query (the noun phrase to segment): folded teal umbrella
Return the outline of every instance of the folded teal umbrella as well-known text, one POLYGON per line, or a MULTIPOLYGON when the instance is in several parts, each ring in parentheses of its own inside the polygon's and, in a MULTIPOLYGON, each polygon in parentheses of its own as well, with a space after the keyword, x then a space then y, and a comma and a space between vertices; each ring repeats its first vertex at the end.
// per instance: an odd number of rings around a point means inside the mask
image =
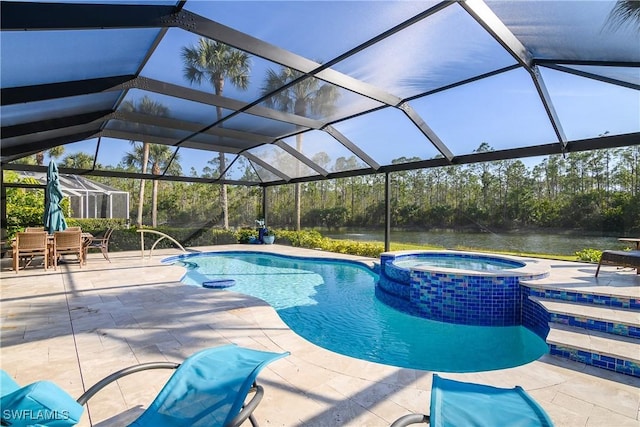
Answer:
POLYGON ((67 227, 60 203, 64 197, 62 193, 59 178, 58 170, 55 162, 51 161, 49 164, 47 174, 47 182, 45 192, 45 201, 43 221, 45 229, 47 230, 49 234, 53 234, 56 231, 64 231, 67 227))

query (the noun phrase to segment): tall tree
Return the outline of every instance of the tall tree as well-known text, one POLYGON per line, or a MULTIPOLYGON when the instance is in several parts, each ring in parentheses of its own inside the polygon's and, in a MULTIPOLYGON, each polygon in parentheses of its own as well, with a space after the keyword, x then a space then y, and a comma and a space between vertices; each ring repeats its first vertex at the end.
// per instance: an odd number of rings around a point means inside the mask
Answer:
MULTIPOLYGON (((132 101, 125 101, 120 109, 127 112, 132 112, 156 116, 165 117, 169 115, 169 109, 161 103, 152 100, 145 95, 137 104, 132 101)), ((142 142, 142 146, 139 154, 141 157, 137 163, 141 168, 141 173, 146 175, 149 163, 149 152, 150 142, 147 140, 142 142)), ((145 180, 141 178, 140 183, 138 208, 136 222, 136 226, 142 226, 143 220, 144 199, 145 187, 145 180)), ((147 132, 142 129, 139 133, 146 136, 147 132)), ((133 139, 130 143, 135 147, 136 143, 133 139)), ((146 125, 140 125, 143 127, 146 125)))
MULTIPOLYGON (((334 111, 336 103, 339 97, 339 92, 335 86, 325 83, 313 77, 309 77, 276 93, 265 101, 266 106, 305 117, 319 115, 329 115, 334 111)), ((269 68, 262 89, 262 95, 265 96, 290 83, 302 77, 303 73, 288 67, 282 67, 278 72, 269 68)), ((296 182, 294 186, 295 220, 296 231, 301 229, 300 220, 300 184, 296 182)), ((302 154, 303 134, 296 134, 296 150, 302 154)))
MULTIPOLYGON (((200 37, 198 45, 182 48, 182 58, 184 63, 183 76, 191 83, 199 84, 204 80, 209 82, 213 87, 216 95, 221 96, 223 93, 225 81, 229 81, 235 87, 245 91, 249 85, 250 65, 250 56, 246 53, 233 48, 225 44, 200 37)), ((223 182, 221 186, 220 201, 223 213, 223 229, 229 229, 229 213, 227 187, 223 182)), ((226 168, 224 153, 219 151, 219 169, 221 178, 226 168)), ((216 106, 217 121, 222 119, 223 111, 221 106, 216 106)))
MULTIPOLYGON (((139 166, 140 159, 144 158, 143 153, 145 148, 148 152, 147 162, 151 169, 152 174, 158 176, 162 174, 164 170, 168 168, 168 172, 177 175, 181 173, 181 168, 179 164, 179 155, 177 152, 172 162, 173 151, 171 146, 156 144, 145 144, 141 144, 135 143, 133 151, 126 154, 124 159, 124 163, 130 166, 139 166)), ((152 226, 157 227, 158 199, 158 191, 159 181, 154 178, 152 189, 152 226)))
MULTIPOLYGON (((53 159, 57 159, 63 155, 65 148, 64 144, 59 146, 53 147, 46 151, 46 155, 47 154, 53 159)), ((34 156, 35 160, 35 164, 39 166, 44 166, 45 151, 39 151, 34 156)), ((31 162, 28 161, 24 163, 30 164, 31 162)))

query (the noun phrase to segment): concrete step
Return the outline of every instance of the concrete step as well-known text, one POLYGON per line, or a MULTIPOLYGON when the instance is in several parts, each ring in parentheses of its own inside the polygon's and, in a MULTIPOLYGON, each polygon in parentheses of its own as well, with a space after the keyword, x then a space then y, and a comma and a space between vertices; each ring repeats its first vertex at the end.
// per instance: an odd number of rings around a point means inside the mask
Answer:
POLYGON ((640 339, 622 336, 555 323, 551 322, 549 333, 546 340, 550 348, 550 354, 559 356, 590 365, 634 376, 640 377, 640 339))
POLYGON ((616 282, 615 287, 621 286, 621 291, 617 292, 609 286, 587 286, 581 287, 571 284, 566 284, 567 288, 562 288, 563 283, 555 283, 550 279, 544 279, 540 281, 523 281, 519 283, 527 289, 527 295, 547 299, 609 307, 615 309, 623 309, 632 310, 640 312, 640 291, 637 285, 640 284, 640 276, 633 275, 634 281, 624 281, 616 282))
POLYGON ((640 338, 640 311, 578 303, 530 296, 529 298, 534 301, 543 306, 550 315, 550 322, 561 324, 612 334, 636 338, 640 338))

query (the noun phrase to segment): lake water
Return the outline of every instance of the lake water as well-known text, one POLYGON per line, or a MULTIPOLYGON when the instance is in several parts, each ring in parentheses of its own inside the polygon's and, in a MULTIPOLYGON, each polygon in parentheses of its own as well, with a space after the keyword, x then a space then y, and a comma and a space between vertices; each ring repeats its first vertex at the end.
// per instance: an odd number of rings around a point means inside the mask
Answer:
MULTIPOLYGON (((573 255, 578 251, 588 248, 601 250, 610 249, 623 249, 629 245, 619 241, 616 237, 611 237, 559 234, 509 233, 477 233, 450 231, 431 231, 427 232, 413 231, 391 231, 391 242, 433 245, 449 249, 454 249, 462 247, 483 250, 501 250, 519 252, 565 255, 573 255)), ((361 241, 375 241, 384 242, 384 230, 350 230, 336 232, 322 231, 323 236, 338 239, 345 239, 361 241)))

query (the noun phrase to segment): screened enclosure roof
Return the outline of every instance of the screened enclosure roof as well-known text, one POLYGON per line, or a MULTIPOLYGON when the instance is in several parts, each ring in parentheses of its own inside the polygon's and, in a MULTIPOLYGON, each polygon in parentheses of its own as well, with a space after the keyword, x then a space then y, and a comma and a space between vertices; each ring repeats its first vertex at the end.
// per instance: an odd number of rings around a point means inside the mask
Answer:
POLYGON ((63 145, 61 172, 71 173, 265 186, 338 177, 495 160, 521 158, 639 144, 640 129, 640 15, 617 13, 627 1, 465 1, 201 1, 1 2, 1 162, 4 169, 44 170, 44 166, 27 166, 21 159, 63 145), (142 143, 149 143, 150 166, 143 175, 141 164, 142 143))
MULTIPOLYGON (((112 194, 123 194, 128 195, 129 193, 112 187, 105 184, 93 181, 77 175, 63 174, 59 174, 59 179, 62 192, 64 196, 85 196, 89 194, 111 195, 112 194)), ((45 189, 47 182, 47 178, 46 173, 40 172, 33 172, 27 171, 19 174, 21 180, 29 179, 38 183, 41 189, 45 189)))

